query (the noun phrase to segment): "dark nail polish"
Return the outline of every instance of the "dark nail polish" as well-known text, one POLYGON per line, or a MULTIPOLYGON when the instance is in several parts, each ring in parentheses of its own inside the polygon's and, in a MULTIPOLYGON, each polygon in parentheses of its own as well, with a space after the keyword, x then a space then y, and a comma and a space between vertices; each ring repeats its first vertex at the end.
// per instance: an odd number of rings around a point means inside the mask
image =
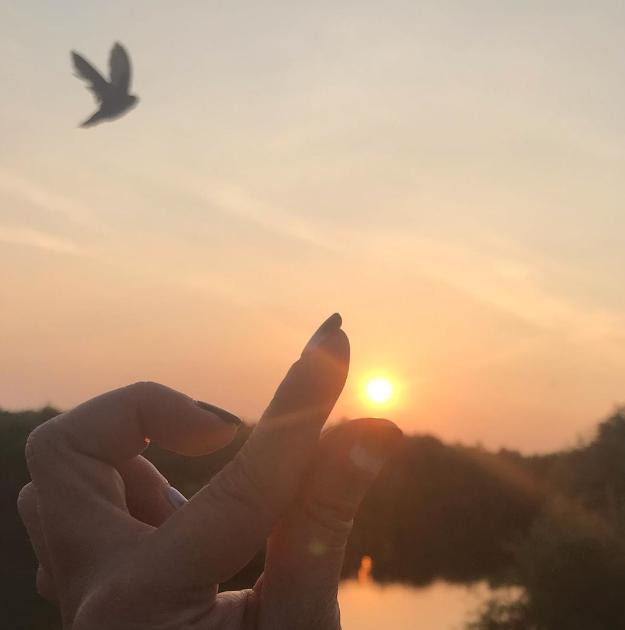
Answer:
POLYGON ((233 414, 214 405, 201 401, 194 401, 199 407, 212 413, 217 416, 226 423, 238 426, 242 424, 242 420, 233 414))
POLYGON ((312 336, 306 345, 302 353, 305 354, 313 350, 322 343, 325 338, 333 332, 341 328, 342 320, 340 313, 335 313, 326 319, 312 336))

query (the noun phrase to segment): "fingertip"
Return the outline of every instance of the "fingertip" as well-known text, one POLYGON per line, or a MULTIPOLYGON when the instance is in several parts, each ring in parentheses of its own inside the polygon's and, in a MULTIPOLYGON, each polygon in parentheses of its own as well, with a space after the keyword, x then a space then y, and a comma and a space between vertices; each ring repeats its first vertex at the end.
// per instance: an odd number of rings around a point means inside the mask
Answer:
POLYGON ((370 418, 364 419, 363 426, 363 431, 360 437, 360 441, 365 443, 369 449, 379 452, 382 455, 386 454, 390 455, 401 443, 403 439, 403 433, 399 427, 393 422, 387 419, 381 418, 370 418))
POLYGON ((320 358, 326 358, 339 365, 347 365, 349 361, 350 347, 348 338, 346 334, 342 329, 342 319, 339 313, 335 313, 324 321, 308 341, 303 350, 301 356, 301 360, 308 360, 315 361, 320 358))
POLYGON ((355 467, 372 474, 377 475, 387 461, 398 449, 403 439, 403 432, 393 423, 384 419, 369 419, 371 420, 353 443, 349 453, 349 460, 355 467))
POLYGON ((375 473, 381 466, 401 445, 403 438, 403 432, 392 421, 381 418, 360 418, 335 426, 332 430, 323 434, 320 448, 324 451, 334 452, 335 456, 365 470, 372 469, 375 473))
POLYGON ((150 437, 152 441, 171 451, 188 456, 197 456, 209 454, 226 446, 234 439, 242 422, 237 416, 211 404, 187 398, 184 402, 185 408, 184 412, 185 423, 170 422, 161 424, 157 427, 158 435, 153 433, 150 437))
POLYGON ((206 455, 225 447, 233 441, 237 434, 239 425, 226 423, 218 416, 209 412, 203 412, 198 424, 199 425, 194 433, 182 436, 177 445, 172 446, 168 446, 168 450, 174 450, 181 454, 189 456, 197 456, 206 455))
POLYGON ((350 356, 350 344, 348 336, 342 328, 339 328, 331 334, 323 345, 322 348, 325 354, 339 360, 343 363, 348 363, 350 356))
POLYGON ((341 329, 334 329, 319 342, 312 345, 308 344, 301 356, 291 367, 282 381, 261 420, 258 426, 271 424, 274 429, 279 425, 292 425, 295 418, 309 418, 319 422, 320 430, 344 387, 348 372, 350 351, 348 338, 341 329))
POLYGON ((312 370, 318 378, 324 380, 328 379, 337 383, 341 383, 342 388, 349 369, 350 355, 350 343, 346 333, 340 327, 330 333, 317 345, 311 350, 304 352, 299 362, 305 366, 305 371, 312 370))
POLYGON ((305 355, 314 351, 319 346, 326 341, 328 337, 341 328, 342 323, 342 319, 339 313, 334 313, 323 322, 313 334, 305 346, 302 355, 305 355))

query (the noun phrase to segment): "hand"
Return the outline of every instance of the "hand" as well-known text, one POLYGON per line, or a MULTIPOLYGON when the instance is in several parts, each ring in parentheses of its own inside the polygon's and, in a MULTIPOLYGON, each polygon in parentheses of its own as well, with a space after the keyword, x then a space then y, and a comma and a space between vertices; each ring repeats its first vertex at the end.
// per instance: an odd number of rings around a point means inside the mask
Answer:
POLYGON ((311 338, 299 359, 290 369, 262 417, 239 454, 188 503, 141 454, 148 440, 175 452, 191 455, 209 453, 229 443, 236 431, 231 415, 155 383, 139 383, 101 395, 39 426, 28 439, 26 454, 32 482, 23 488, 17 504, 40 563, 37 575, 38 592, 60 606, 64 627, 76 630, 122 629, 145 630, 245 629, 334 630, 341 628, 336 597, 346 541, 357 506, 382 463, 401 438, 399 430, 387 420, 361 419, 339 426, 320 437, 321 430, 345 383, 349 360, 349 344, 338 315, 330 317, 311 338), (235 575, 268 540, 265 571, 253 589, 217 593, 219 583, 235 575))

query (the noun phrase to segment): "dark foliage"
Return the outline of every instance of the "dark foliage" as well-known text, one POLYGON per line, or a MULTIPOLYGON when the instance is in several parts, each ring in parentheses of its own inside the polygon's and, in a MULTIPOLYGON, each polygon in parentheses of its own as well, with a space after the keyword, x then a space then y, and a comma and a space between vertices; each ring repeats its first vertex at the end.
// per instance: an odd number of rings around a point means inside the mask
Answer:
POLYGON ((523 595, 514 601, 503 602, 496 599, 488 603, 481 615, 470 627, 474 630, 516 630, 521 628, 531 630, 612 630, 625 628, 625 478, 625 412, 619 410, 599 426, 595 440, 587 446, 563 455, 551 471, 549 483, 549 500, 525 537, 514 547, 512 569, 515 580, 523 589, 523 595))
POLYGON ((28 482, 29 478, 24 458, 24 446, 28 434, 36 426, 59 413, 56 409, 47 407, 38 411, 27 411, 16 413, 0 410, 0 538, 2 562, 0 564, 0 607, 2 628, 40 630, 57 627, 55 611, 43 600, 37 596, 34 590, 35 560, 28 540, 16 510, 16 503, 20 488, 28 482))

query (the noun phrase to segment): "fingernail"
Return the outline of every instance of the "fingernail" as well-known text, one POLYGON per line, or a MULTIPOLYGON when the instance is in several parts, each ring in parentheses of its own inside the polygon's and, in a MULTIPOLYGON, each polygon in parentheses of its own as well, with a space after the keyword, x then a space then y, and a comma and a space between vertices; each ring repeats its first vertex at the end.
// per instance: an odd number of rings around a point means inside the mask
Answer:
POLYGON ((339 329, 342 324, 342 319, 340 313, 335 313, 326 319, 312 336, 304 348, 302 355, 306 354, 312 351, 317 347, 333 332, 339 329))
POLYGON ((384 427, 384 430, 371 431, 362 435, 352 447, 349 453, 349 460, 358 468, 373 475, 377 475, 380 471, 392 453, 395 452, 401 441, 403 436, 402 432, 395 426, 384 427))
POLYGON ((227 423, 233 425, 238 426, 242 424, 242 420, 233 414, 214 405, 201 401, 194 401, 199 407, 212 413, 218 416, 222 420, 227 423))
POLYGON ((174 508, 178 509, 187 503, 187 499, 173 486, 168 486, 166 490, 167 498, 170 503, 174 508))

